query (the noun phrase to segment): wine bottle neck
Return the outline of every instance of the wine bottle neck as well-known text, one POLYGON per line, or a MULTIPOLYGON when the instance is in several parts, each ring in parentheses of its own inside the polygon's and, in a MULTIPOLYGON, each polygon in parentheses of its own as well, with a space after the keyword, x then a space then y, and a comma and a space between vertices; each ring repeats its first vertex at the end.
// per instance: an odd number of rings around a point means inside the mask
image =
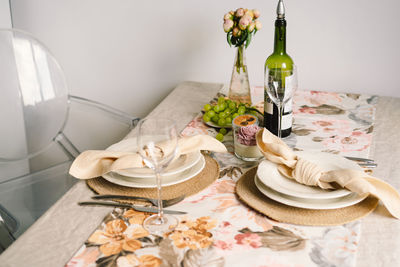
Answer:
POLYGON ((287 24, 285 19, 277 19, 275 22, 275 28, 274 47, 274 52, 272 53, 282 55, 286 54, 286 26, 287 24))

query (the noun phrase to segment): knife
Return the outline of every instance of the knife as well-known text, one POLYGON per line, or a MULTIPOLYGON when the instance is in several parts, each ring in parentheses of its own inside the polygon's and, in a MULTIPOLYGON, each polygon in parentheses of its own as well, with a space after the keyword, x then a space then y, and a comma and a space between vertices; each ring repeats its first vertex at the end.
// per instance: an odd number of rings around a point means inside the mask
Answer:
POLYGON ((346 156, 345 158, 349 159, 350 160, 362 162, 369 163, 375 163, 374 160, 365 158, 353 157, 346 156))
POLYGON ((374 160, 364 158, 350 157, 344 157, 350 160, 355 161, 359 166, 367 168, 375 168, 377 167, 377 163, 374 162, 374 160))
MULTIPOLYGON (((137 211, 147 212, 154 213, 158 213, 158 209, 153 207, 136 206, 136 205, 120 203, 109 202, 93 201, 86 201, 82 202, 78 202, 78 205, 98 205, 116 207, 129 208, 133 209, 137 211)), ((186 214, 188 213, 183 211, 167 210, 163 209, 163 213, 168 214, 186 214)))
POLYGON ((367 168, 376 168, 377 166, 377 164, 375 163, 358 163, 359 166, 367 168))

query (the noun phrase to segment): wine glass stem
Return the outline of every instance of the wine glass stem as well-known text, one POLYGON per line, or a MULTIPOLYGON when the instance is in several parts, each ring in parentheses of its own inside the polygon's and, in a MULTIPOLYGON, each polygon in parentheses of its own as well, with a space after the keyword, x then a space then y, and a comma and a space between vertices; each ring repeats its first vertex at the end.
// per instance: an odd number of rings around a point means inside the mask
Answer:
POLYGON ((284 107, 283 104, 279 104, 277 105, 278 107, 278 137, 281 138, 281 127, 282 123, 283 107, 284 107))
POLYGON ((158 215, 158 219, 161 224, 163 221, 163 212, 162 195, 161 177, 161 173, 160 170, 156 169, 155 172, 156 175, 157 191, 158 215))

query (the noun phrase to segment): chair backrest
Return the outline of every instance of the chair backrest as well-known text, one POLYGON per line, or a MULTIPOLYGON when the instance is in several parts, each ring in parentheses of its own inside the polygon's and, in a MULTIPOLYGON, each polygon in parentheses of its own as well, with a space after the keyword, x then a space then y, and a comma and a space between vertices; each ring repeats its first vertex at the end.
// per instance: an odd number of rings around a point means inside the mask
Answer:
MULTIPOLYGON (((19 182, 29 181, 28 183, 36 182, 30 179, 30 159, 46 150, 55 141, 59 142, 60 136, 66 122, 69 106, 67 84, 62 70, 53 56, 43 44, 30 34, 14 29, 0 29, 0 152, 0 185, 4 188, 12 186, 8 182, 16 178, 27 177, 19 182)), ((0 252, 8 247, 14 240, 14 234, 18 227, 18 223, 8 211, 0 205, 0 252)), ((30 189, 29 183, 20 198, 30 197, 36 193, 30 189)))
POLYGON ((40 153, 48 147, 63 128, 67 118, 68 110, 68 93, 66 81, 62 70, 56 60, 45 46, 33 36, 25 32, 13 29, 0 29, 0 116, 1 129, 0 134, 0 162, 8 162, 28 159, 40 153))

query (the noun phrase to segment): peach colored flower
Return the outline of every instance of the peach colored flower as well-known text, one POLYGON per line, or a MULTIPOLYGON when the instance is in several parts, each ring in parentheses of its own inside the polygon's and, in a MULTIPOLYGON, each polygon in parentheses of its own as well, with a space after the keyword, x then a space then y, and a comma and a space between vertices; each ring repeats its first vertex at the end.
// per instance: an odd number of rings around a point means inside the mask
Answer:
POLYGON ((224 16, 224 20, 231 20, 232 18, 233 17, 231 13, 226 13, 224 16))
POLYGON ((250 23, 251 23, 252 19, 249 15, 244 15, 239 21, 239 27, 241 30, 245 30, 250 23))
POLYGON ((223 28, 225 32, 229 32, 232 28, 234 26, 234 22, 230 19, 226 19, 228 20, 225 20, 223 24, 223 28))
POLYGON ((239 8, 238 10, 237 8, 235 15, 238 17, 242 17, 245 13, 244 9, 243 8, 239 8))
POLYGON ((128 254, 130 255, 119 257, 117 260, 117 266, 120 267, 157 267, 161 265, 162 261, 161 259, 156 257, 152 255, 143 255, 139 257, 134 254, 128 254))
POLYGON ((256 20, 255 23, 255 27, 258 31, 259 30, 262 28, 262 23, 260 21, 256 20))
POLYGON ((235 37, 237 37, 241 35, 241 32, 239 28, 238 27, 234 27, 232 31, 232 35, 235 37))
POLYGON ((249 26, 248 27, 248 31, 251 32, 255 29, 255 22, 251 22, 249 26))
POLYGON ((139 239, 140 238, 145 237, 149 235, 149 232, 141 226, 139 227, 133 228, 132 231, 130 231, 128 229, 127 233, 129 231, 129 236, 130 234, 131 238, 139 239))
POLYGON ((257 248, 261 246, 262 245, 261 241, 261 237, 259 235, 252 233, 246 233, 242 234, 237 234, 235 237, 236 243, 242 245, 248 246, 253 248, 257 248))
POLYGON ((216 220, 213 220, 209 217, 200 217, 194 221, 186 219, 182 220, 175 230, 167 234, 166 236, 173 240, 174 245, 179 248, 183 248, 188 247, 191 249, 196 249, 209 247, 213 243, 212 234, 208 231, 216 226, 217 222, 216 220))
POLYGON ((204 248, 210 246, 212 243, 212 236, 210 233, 206 232, 199 232, 193 229, 188 229, 190 230, 182 231, 175 231, 169 235, 169 238, 173 240, 174 244, 177 248, 183 248, 188 247, 191 249, 195 249, 204 248))
POLYGON ((246 11, 244 16, 249 16, 249 17, 251 21, 254 17, 253 11, 252 10, 248 10, 246 11))
POLYGON ((141 247, 141 242, 137 240, 133 239, 133 237, 129 236, 125 233, 127 226, 124 221, 120 219, 109 221, 106 225, 104 230, 97 230, 89 237, 88 241, 95 244, 100 245, 99 250, 106 256, 107 256, 119 253, 122 249, 133 252, 141 247))
POLYGON ((99 247, 100 251, 106 256, 113 255, 119 253, 121 250, 122 252, 122 242, 118 241, 111 241, 109 242, 104 244, 99 247))
POLYGON ((183 218, 182 218, 178 224, 178 226, 174 229, 181 230, 185 230, 190 228, 195 227, 196 224, 197 223, 191 220, 186 217, 185 217, 183 218))
POLYGON ((258 19, 256 18, 260 17, 260 13, 257 9, 253 9, 253 12, 252 10, 255 19, 258 19))
POLYGON ((146 213, 133 210, 134 209, 130 209, 126 211, 125 212, 123 215, 124 217, 129 219, 129 223, 132 224, 137 224, 142 225, 144 220, 151 215, 149 214, 151 213, 146 213))
POLYGON ((193 228, 201 230, 209 230, 213 228, 217 225, 217 221, 215 219, 213 220, 208 216, 203 216, 205 217, 201 217, 196 220, 196 224, 193 228))

